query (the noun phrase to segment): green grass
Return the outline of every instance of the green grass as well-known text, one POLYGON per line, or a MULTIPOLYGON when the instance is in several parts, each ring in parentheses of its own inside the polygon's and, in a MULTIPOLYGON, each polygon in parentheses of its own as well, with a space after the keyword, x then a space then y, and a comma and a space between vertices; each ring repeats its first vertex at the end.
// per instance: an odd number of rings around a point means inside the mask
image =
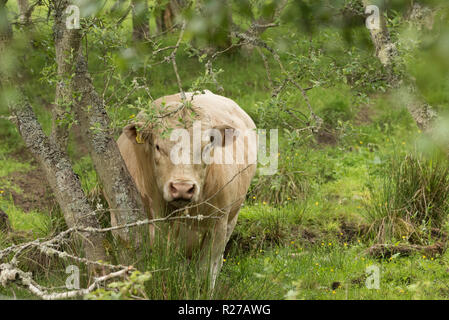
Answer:
MULTIPOLYGON (((284 36, 274 29, 267 32, 266 39, 282 37, 287 51, 281 53, 281 60, 292 68, 301 68, 303 77, 298 80, 305 87, 311 86, 309 80, 318 75, 324 82, 307 92, 315 113, 324 119, 326 128, 333 137, 332 143, 319 143, 308 133, 296 132, 295 128, 303 126, 284 109, 289 107, 298 119, 309 112, 300 93, 290 86, 282 95, 282 100, 272 99, 263 62, 255 49, 249 56, 237 52, 219 57, 213 67, 224 71, 217 76, 224 89, 224 95, 233 99, 250 114, 260 128, 280 128, 279 172, 273 176, 255 178, 226 252, 224 265, 212 296, 199 279, 195 264, 185 261, 184 257, 157 252, 139 262, 142 271, 165 270, 156 272, 146 283, 146 296, 155 299, 211 298, 221 299, 448 299, 449 253, 434 257, 424 257, 420 254, 380 259, 370 257, 365 253, 374 240, 359 231, 372 222, 366 215, 366 203, 373 200, 368 188, 390 178, 386 168, 395 159, 401 158, 415 149, 415 141, 421 134, 393 89, 383 93, 381 81, 372 81, 379 69, 370 52, 347 47, 332 29, 323 30, 310 41, 308 36, 299 34, 284 36), (380 290, 370 290, 365 285, 367 267, 373 265, 380 268, 380 290), (329 49, 329 39, 336 39, 333 49, 324 54, 319 52, 320 47, 329 49), (338 65, 333 65, 329 55, 337 56, 338 65), (302 54, 296 61, 292 56, 294 52, 302 54), (350 50, 351 54, 341 55, 344 50, 350 50)), ((51 117, 47 108, 54 98, 54 87, 40 80, 43 66, 51 66, 52 55, 24 53, 33 80, 27 87, 35 110, 46 132, 51 129, 51 117)), ((0 208, 9 214, 13 230, 24 233, 26 239, 52 235, 58 224, 49 212, 23 212, 6 193, 0 199, 0 208)), ((6 179, 12 174, 32 170, 32 165, 11 156, 23 147, 14 125, 0 118, 0 190, 21 191, 6 179)), ((73 136, 68 149, 76 172, 80 175, 83 189, 94 200, 102 193, 90 157, 78 153, 73 136)), ((171 65, 162 64, 153 68, 146 76, 153 98, 179 92, 171 65)), ((189 57, 183 45, 178 53, 177 60, 184 90, 188 90, 205 71, 196 57, 189 57)), ((139 90, 124 101, 112 96, 108 111, 115 126, 119 127, 136 112, 137 98, 147 96, 139 90), (117 109, 113 104, 122 103, 117 109)), ((105 39, 101 29, 88 36, 91 42, 89 64, 97 89, 103 88, 105 63, 100 59, 99 40, 105 39)), ((64 286, 66 276, 64 264, 57 264, 49 270, 36 269, 35 274, 45 286, 64 286)), ((121 99, 129 91, 131 78, 120 78, 118 72, 106 94, 106 98, 115 93, 121 99)), ((127 40, 131 23, 128 18, 114 37, 127 40)), ((113 60, 125 69, 132 61, 120 60, 120 48, 111 49, 113 60)), ((51 45, 51 31, 46 29, 38 38, 40 46, 51 45)), ((270 58, 269 63, 274 81, 282 80, 274 60, 270 58)), ((14 292, 19 299, 33 297, 24 291, 14 287, 14 292)), ((11 244, 11 239, 0 233, 0 248, 11 244)), ((174 44, 178 36, 174 34, 164 39, 164 45, 174 44)), ((0 295, 13 296, 12 289, 0 288, 0 295)), ((215 84, 206 84, 205 88, 217 93, 215 84)), ((131 75, 142 76, 143 70, 138 68, 131 75)), ((0 114, 7 115, 6 108, 0 114)))

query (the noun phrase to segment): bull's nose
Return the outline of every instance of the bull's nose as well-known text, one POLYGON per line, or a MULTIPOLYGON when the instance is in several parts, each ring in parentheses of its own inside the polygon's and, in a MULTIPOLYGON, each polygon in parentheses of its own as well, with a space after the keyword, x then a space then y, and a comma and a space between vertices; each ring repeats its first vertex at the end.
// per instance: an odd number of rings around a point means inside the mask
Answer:
POLYGON ((172 196, 173 200, 191 200, 193 197, 195 193, 195 185, 194 183, 186 182, 171 182, 169 186, 170 195, 172 196))

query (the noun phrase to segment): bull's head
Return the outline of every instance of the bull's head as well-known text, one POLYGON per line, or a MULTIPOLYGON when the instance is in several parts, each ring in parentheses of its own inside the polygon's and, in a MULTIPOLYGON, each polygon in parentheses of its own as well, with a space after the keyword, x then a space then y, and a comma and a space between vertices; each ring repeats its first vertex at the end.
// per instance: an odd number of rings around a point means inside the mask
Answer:
MULTIPOLYGON (((202 193, 207 174, 210 167, 210 163, 219 148, 221 154, 225 153, 223 149, 234 139, 233 133, 234 129, 226 125, 211 126, 209 121, 201 119, 200 136, 198 140, 198 128, 195 129, 195 124, 186 125, 187 121, 183 121, 181 126, 179 113, 163 119, 164 124, 157 126, 140 122, 130 124, 124 128, 124 132, 131 141, 141 150, 153 173, 155 182, 150 180, 149 184, 156 184, 160 194, 168 204, 176 208, 180 208, 192 203, 196 203, 202 201, 202 193), (204 161, 206 157, 210 161, 204 161)), ((186 117, 185 111, 181 116, 186 117)))

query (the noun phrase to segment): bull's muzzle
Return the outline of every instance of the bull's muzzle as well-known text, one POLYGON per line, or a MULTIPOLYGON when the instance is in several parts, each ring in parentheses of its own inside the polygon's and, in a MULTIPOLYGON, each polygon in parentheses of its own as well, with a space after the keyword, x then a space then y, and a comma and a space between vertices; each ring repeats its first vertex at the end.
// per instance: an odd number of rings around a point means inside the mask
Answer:
POLYGON ((169 187, 169 191, 170 195, 174 202, 175 201, 182 201, 189 202, 193 199, 195 194, 196 194, 197 188, 195 183, 188 181, 184 182, 170 182, 169 187))

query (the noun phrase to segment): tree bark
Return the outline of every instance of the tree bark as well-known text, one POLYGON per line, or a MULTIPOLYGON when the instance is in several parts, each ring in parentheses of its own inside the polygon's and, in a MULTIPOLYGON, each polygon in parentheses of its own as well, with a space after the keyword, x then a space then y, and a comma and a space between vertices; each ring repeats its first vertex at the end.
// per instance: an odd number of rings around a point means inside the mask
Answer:
MULTIPOLYGON (((50 141, 43 131, 33 111, 27 102, 23 100, 11 106, 13 113, 16 117, 16 123, 20 134, 28 149, 38 161, 46 176, 61 209, 68 227, 87 227, 100 228, 99 223, 91 208, 83 191, 78 177, 73 171, 71 164, 66 154, 60 150, 58 145, 50 141)), ((89 260, 96 261, 101 260, 106 261, 107 257, 104 247, 105 239, 104 234, 96 233, 83 233, 81 237, 83 245, 86 255, 89 260)))
MULTIPOLYGON (((103 102, 93 87, 91 78, 87 70, 87 65, 84 58, 80 53, 76 66, 75 75, 73 79, 72 88, 74 94, 78 97, 74 103, 74 109, 77 120, 78 119, 85 143, 88 148, 96 170, 102 184, 111 210, 113 211, 119 225, 139 221, 147 218, 141 198, 121 155, 116 142, 113 137, 110 131, 110 121, 103 104, 103 102)), ((117 232, 121 238, 126 241, 134 241, 138 245, 143 241, 148 231, 146 227, 143 227, 132 230, 123 229, 117 232)))
POLYGON ((32 8, 30 8, 28 0, 18 0, 19 16, 19 20, 23 25, 28 26, 31 24, 31 20, 32 8))
POLYGON ((13 33, 12 34, 12 29, 7 17, 7 11, 6 6, 7 0, 0 0, 0 55, 2 51, 6 49, 8 43, 12 37, 13 33))
MULTIPOLYGON (((392 86, 396 86, 402 81, 394 74, 395 60, 398 54, 395 44, 391 42, 390 34, 385 21, 384 16, 380 11, 379 20, 379 28, 370 30, 371 39, 375 48, 376 56, 382 64, 387 72, 387 80, 392 86)), ((436 118, 437 114, 430 105, 425 102, 419 94, 419 91, 413 83, 414 82, 410 80, 406 87, 406 91, 412 98, 406 102, 408 110, 419 128, 424 131, 430 131, 433 122, 436 118)), ((371 4, 369 0, 361 0, 364 8, 371 4)))
POLYGON ((54 34, 57 68, 58 82, 56 88, 55 103, 52 109, 52 130, 51 139, 60 145, 63 150, 67 148, 69 132, 69 126, 66 120, 71 107, 72 95, 70 84, 70 78, 74 70, 74 66, 76 57, 80 48, 81 35, 78 29, 66 29, 66 17, 64 12, 69 2, 64 0, 55 12, 54 34))
POLYGON ((147 0, 132 0, 132 10, 133 32, 133 40, 137 42, 141 42, 148 38, 149 34, 149 13, 147 0))
MULTIPOLYGON (((88 149, 108 201, 110 208, 113 212, 118 224, 132 223, 147 218, 142 201, 138 192, 122 158, 115 140, 112 135, 110 128, 110 121, 103 104, 103 101, 96 92, 89 74, 87 63, 80 51, 81 37, 81 29, 67 30, 64 23, 63 13, 70 1, 64 1, 65 5, 60 7, 57 17, 55 28, 55 33, 58 71, 63 78, 62 86, 59 91, 65 102, 70 102, 81 130, 84 143, 88 149)), ((148 228, 143 227, 132 229, 122 229, 116 232, 126 242, 133 240, 136 245, 140 244, 147 233, 148 228)))

